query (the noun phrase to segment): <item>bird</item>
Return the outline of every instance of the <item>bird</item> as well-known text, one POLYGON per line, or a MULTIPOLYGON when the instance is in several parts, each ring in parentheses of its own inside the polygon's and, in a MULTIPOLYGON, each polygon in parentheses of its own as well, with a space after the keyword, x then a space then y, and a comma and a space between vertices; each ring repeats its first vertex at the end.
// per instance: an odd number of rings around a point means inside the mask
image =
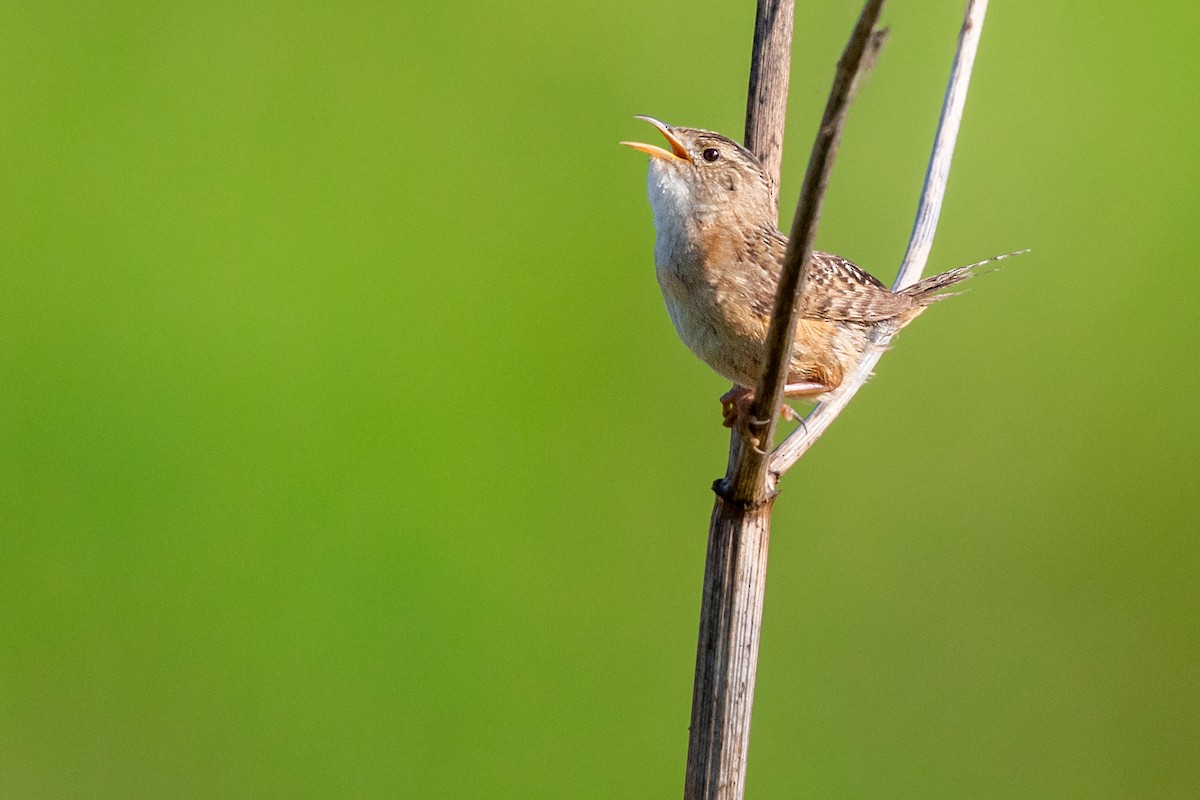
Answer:
MULTIPOLYGON (((759 443, 750 430, 749 410, 763 365, 769 325, 788 240, 777 228, 771 180, 754 154, 728 137, 704 129, 672 126, 649 116, 637 116, 661 132, 669 149, 639 142, 620 142, 650 156, 647 186, 656 234, 654 250, 655 273, 671 320, 682 342, 714 371, 735 385, 721 399, 724 426, 737 428, 747 442, 757 448, 759 443)), ((785 399, 816 402, 839 387, 867 350, 874 331, 892 336, 934 303, 953 295, 945 290, 974 275, 976 265, 952 269, 895 292, 849 259, 815 250, 798 305, 799 317, 784 389, 785 399)), ((795 417, 786 404, 781 411, 789 420, 795 417)))

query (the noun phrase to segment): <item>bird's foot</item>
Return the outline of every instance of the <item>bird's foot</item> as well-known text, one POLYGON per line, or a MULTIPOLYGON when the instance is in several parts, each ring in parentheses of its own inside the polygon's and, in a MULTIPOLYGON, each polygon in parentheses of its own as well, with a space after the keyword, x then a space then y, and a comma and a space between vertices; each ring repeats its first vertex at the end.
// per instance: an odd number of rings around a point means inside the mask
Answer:
MULTIPOLYGON (((767 455, 767 451, 762 449, 760 438, 753 434, 752 428, 762 428, 767 426, 769 421, 754 418, 751 413, 751 406, 755 397, 755 390, 739 385, 734 387, 719 398, 722 405, 723 423, 724 427, 736 429, 743 441, 761 455, 767 455)), ((785 404, 780 404, 780 417, 787 421, 797 420, 797 415, 791 407, 785 404)))

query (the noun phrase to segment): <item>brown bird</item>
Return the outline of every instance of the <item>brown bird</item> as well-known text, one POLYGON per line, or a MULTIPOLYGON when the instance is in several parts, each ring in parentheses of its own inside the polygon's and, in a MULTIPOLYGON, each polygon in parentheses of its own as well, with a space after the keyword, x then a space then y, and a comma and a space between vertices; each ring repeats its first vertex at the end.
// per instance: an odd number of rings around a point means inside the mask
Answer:
MULTIPOLYGON (((634 142, 620 143, 650 154, 648 190, 656 230, 655 271, 671 318, 683 344, 718 373, 737 385, 721 399, 726 427, 738 426, 744 438, 757 446, 747 427, 748 409, 762 369, 769 323, 788 239, 777 230, 769 180, 755 156, 727 137, 705 130, 670 126, 653 118, 641 116, 663 134, 670 149, 634 142)), ((975 264, 936 275, 896 293, 854 263, 835 255, 815 251, 799 307, 800 313, 784 396, 812 401, 837 388, 865 352, 872 329, 894 334, 933 303, 951 295, 937 292, 972 276, 975 264)))

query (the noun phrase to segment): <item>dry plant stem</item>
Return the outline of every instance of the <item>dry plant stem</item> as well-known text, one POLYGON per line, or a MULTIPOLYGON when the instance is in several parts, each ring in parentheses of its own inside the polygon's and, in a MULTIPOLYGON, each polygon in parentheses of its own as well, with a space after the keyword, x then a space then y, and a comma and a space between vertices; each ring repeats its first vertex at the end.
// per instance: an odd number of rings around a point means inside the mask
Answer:
MULTIPOLYGON (((862 76, 871 66, 885 39, 885 33, 874 31, 885 0, 868 0, 843 53, 810 157, 785 256, 767 338, 764 365, 751 409, 751 424, 760 442, 772 443, 798 319, 797 300, 800 296, 811 256, 820 209, 849 106, 862 76)), ((725 499, 764 502, 773 490, 773 481, 767 477, 768 456, 748 447, 740 447, 741 457, 733 464, 722 489, 725 499)))
POLYGON ((794 16, 794 0, 758 0, 748 93, 744 145, 758 158, 770 180, 772 193, 771 207, 778 209, 778 192, 787 101, 794 16))
POLYGON ((706 562, 684 794, 685 800, 743 800, 748 745, 765 586, 771 503, 756 505, 727 503, 718 497, 711 518, 706 562))
POLYGON ((939 219, 974 62, 978 49, 987 7, 987 0, 972 0, 966 9, 942 110, 908 247, 893 287, 894 292, 920 281, 928 260, 939 219))
MULTIPOLYGON (((748 743, 765 585, 771 504, 774 496, 773 481, 768 485, 767 456, 742 445, 739 435, 733 434, 728 475, 714 486, 718 495, 710 523, 684 795, 685 800, 743 800, 748 743)), ((759 386, 759 399, 769 394, 768 412, 754 411, 771 422, 762 440, 769 442, 777 415, 784 376, 778 364, 788 362, 795 325, 795 303, 801 283, 801 267, 811 256, 812 236, 819 205, 848 104, 862 72, 883 40, 872 33, 884 0, 870 0, 843 56, 805 181, 798 217, 811 218, 791 245, 800 245, 799 253, 789 252, 791 278, 787 287, 781 286, 771 330, 784 346, 770 351, 776 362, 771 381, 759 386)), ((773 137, 748 119, 747 131, 758 131, 759 141, 782 141, 782 115, 778 117, 779 134, 773 137)), ((759 3, 760 18, 756 30, 756 58, 760 57, 757 31, 765 24, 761 16, 773 3, 759 3)), ((748 117, 755 117, 758 105, 752 96, 748 104, 748 117)), ((785 78, 774 91, 787 91, 785 78)), ((764 41, 780 41, 768 32, 764 41)))
MULTIPOLYGON (((965 12, 957 49, 913 229, 904 259, 892 288, 895 291, 916 283, 924 272, 936 230, 974 62, 982 32, 988 0, 971 0, 965 12)), ((872 347, 838 389, 823 402, 817 405, 804 421, 773 454, 770 461, 770 472, 776 479, 793 466, 824 432, 870 376, 892 337, 880 335, 872 338, 872 347)))

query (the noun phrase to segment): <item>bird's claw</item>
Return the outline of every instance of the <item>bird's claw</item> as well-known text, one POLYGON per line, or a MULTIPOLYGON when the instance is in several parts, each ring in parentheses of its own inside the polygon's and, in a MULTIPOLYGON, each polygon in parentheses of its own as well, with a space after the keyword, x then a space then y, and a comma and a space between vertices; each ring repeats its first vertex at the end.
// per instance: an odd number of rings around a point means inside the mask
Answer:
MULTIPOLYGON (((762 428, 768 425, 770 421, 753 417, 749 412, 755 396, 754 390, 741 386, 736 386, 720 397, 724 427, 737 429, 741 439, 758 454, 765 456, 769 453, 760 446, 761 440, 750 431, 752 427, 762 428)), ((793 409, 785 404, 781 404, 780 411, 781 418, 787 421, 794 421, 797 417, 793 409)))

